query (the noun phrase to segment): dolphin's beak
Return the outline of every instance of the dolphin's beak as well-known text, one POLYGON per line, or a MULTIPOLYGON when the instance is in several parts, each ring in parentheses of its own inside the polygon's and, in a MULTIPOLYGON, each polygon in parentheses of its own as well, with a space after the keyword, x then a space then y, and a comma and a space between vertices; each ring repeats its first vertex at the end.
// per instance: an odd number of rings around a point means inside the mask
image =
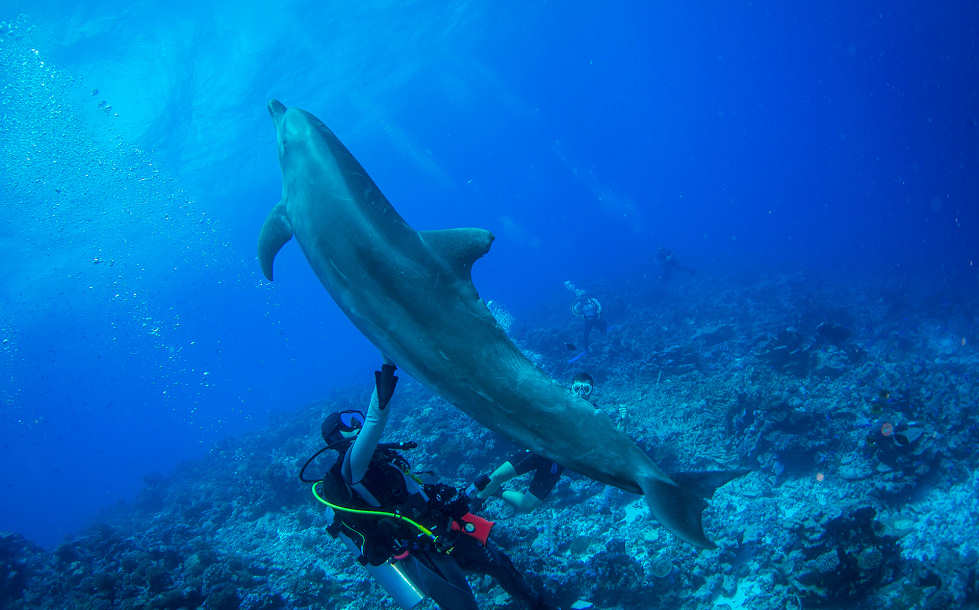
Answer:
POLYGON ((286 111, 286 107, 279 101, 273 98, 268 101, 267 107, 270 114, 274 119, 282 115, 286 111))
POLYGON ((270 99, 267 105, 268 110, 274 122, 278 123, 278 122, 281 117, 286 111, 286 107, 282 103, 275 99, 270 99))

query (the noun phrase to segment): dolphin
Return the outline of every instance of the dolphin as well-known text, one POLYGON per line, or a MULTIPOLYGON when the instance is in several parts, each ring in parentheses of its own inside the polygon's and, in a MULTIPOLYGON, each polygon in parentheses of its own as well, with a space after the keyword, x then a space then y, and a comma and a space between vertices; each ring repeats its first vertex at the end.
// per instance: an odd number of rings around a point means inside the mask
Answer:
POLYGON ((514 345, 479 296, 470 276, 473 263, 488 251, 494 238, 489 231, 473 227, 416 232, 396 211, 357 160, 331 130, 310 113, 272 99, 267 106, 275 126, 282 177, 282 196, 265 221, 258 240, 258 256, 264 276, 272 282, 274 256, 294 236, 321 283, 352 322, 388 359, 481 424, 531 450, 595 480, 644 496, 653 516, 677 536, 698 547, 714 548, 702 530, 701 511, 716 488, 741 473, 718 472, 667 476, 633 440, 617 428, 608 417, 549 377, 514 345))

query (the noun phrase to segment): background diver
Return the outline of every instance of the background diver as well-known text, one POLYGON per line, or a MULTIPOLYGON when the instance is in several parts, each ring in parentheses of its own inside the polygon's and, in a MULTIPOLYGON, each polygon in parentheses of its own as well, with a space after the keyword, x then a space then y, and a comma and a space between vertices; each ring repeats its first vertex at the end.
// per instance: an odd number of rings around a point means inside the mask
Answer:
POLYGON ((446 485, 421 483, 399 451, 414 448, 414 443, 381 445, 379 441, 390 413, 388 406, 398 379, 393 364, 385 364, 375 374, 375 386, 366 417, 360 411, 344 411, 330 414, 322 424, 321 433, 328 446, 306 461, 303 472, 317 455, 330 448, 338 452, 337 460, 321 480, 315 482, 313 488, 318 500, 334 508, 334 521, 328 531, 359 552, 359 559, 403 607, 410 608, 428 595, 444 610, 476 610, 478 606, 463 571, 490 575, 514 598, 534 609, 555 608, 515 568, 510 560, 488 537, 493 523, 469 513, 467 496, 446 485))
POLYGON ((656 259, 660 267, 660 276, 662 281, 666 282, 671 278, 675 270, 682 271, 691 275, 695 275, 695 270, 691 267, 679 263, 671 249, 662 247, 657 252, 656 259))
MULTIPOLYGON (((576 296, 571 306, 571 314, 582 319, 584 324, 581 348, 584 350, 578 357, 588 351, 590 331, 596 327, 604 336, 607 332, 608 324, 602 313, 603 309, 599 300, 582 289, 578 288, 570 281, 565 281, 564 285, 576 296)), ((575 357, 572 362, 578 358, 575 357)))

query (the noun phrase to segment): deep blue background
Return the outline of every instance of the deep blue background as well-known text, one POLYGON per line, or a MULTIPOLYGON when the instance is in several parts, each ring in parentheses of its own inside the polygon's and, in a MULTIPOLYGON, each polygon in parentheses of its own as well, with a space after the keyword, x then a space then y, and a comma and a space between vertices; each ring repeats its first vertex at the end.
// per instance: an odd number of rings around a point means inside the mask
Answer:
POLYGON ((405 218, 418 229, 471 225, 492 229, 499 239, 474 272, 479 292, 520 314, 569 298, 561 283, 569 278, 586 287, 607 277, 640 276, 661 244, 712 276, 746 276, 798 271, 853 284, 890 277, 947 291, 976 290, 979 114, 977 4, 909 2, 772 3, 401 3, 293 2, 273 10, 256 3, 239 10, 206 3, 89 3, 7 2, 0 18, 18 24, 0 38, 4 66, 0 245, 6 280, 0 290, 2 437, 0 528, 18 531, 53 545, 104 505, 134 496, 144 476, 206 451, 218 439, 260 426, 269 414, 365 381, 377 357, 323 291, 293 243, 278 256, 276 285, 261 281, 254 254, 257 232, 281 188, 272 128, 264 109, 270 95, 313 112, 343 139, 405 218))

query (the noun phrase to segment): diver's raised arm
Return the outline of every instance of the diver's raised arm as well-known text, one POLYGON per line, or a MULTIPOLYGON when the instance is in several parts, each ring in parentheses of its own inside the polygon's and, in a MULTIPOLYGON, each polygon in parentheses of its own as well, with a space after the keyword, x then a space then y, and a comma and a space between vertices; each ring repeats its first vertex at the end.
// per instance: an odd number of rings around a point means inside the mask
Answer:
POLYGON ((398 379, 394 374, 395 368, 392 364, 383 364, 381 371, 375 371, 375 388, 372 394, 364 425, 346 456, 342 471, 349 484, 359 484, 367 472, 374 452, 380 440, 390 412, 388 406, 398 379))

